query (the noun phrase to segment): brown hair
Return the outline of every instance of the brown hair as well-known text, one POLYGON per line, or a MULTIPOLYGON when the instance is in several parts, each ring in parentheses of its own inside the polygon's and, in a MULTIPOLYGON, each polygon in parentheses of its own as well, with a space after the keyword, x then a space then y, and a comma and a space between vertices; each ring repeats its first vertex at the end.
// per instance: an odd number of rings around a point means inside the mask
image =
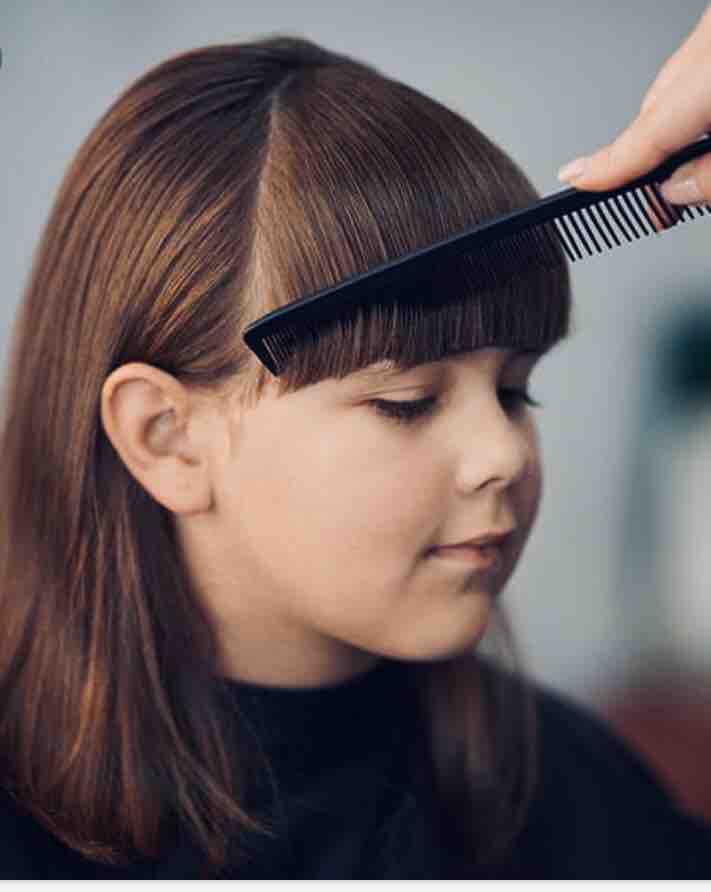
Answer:
MULTIPOLYGON (((269 310, 494 214, 519 207, 537 196, 522 171, 472 124, 422 94, 356 61, 301 39, 277 36, 250 43, 210 46, 181 54, 151 69, 120 95, 90 133, 67 171, 42 236, 13 332, 5 393, 1 447, 0 586, 3 634, 0 640, 0 779, 5 790, 67 846, 96 861, 114 865, 160 857, 181 832, 192 838, 212 875, 238 857, 244 833, 271 832, 240 805, 251 774, 248 756, 239 759, 240 730, 226 715, 215 672, 216 636, 176 543, 173 516, 140 486, 115 452, 100 423, 102 383, 113 370, 130 361, 147 362, 189 385, 223 397, 258 398, 270 376, 241 341, 243 327, 269 310)), ((535 724, 528 687, 521 673, 487 674, 481 658, 472 655, 413 668, 427 712, 439 795, 474 863, 503 853, 521 823, 534 784, 535 724)), ((299 354, 280 380, 284 391, 359 368, 387 356, 406 366, 492 343, 547 347, 568 334, 570 299, 567 265, 561 253, 556 267, 532 267, 494 295, 467 290, 466 267, 441 304, 412 309, 370 307, 299 354)))

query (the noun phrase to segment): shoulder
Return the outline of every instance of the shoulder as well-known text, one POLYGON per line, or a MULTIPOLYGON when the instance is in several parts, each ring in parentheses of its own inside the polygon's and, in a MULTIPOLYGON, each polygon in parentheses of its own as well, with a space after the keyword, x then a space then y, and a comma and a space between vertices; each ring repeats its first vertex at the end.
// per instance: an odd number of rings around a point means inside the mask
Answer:
POLYGON ((56 844, 52 838, 31 816, 24 813, 4 790, 0 790, 0 879, 45 879, 44 866, 56 844))
POLYGON ((125 868, 105 866, 87 860, 60 841, 29 814, 4 790, 0 787, 0 879, 64 880, 69 879, 147 879, 153 878, 152 867, 139 864, 125 868))
POLYGON ((598 780, 601 774, 623 783, 625 792, 629 792, 630 784, 639 794, 651 796, 655 800, 666 797, 662 792, 659 780, 651 767, 625 742, 617 734, 606 721, 591 708, 575 701, 567 695, 538 684, 535 689, 544 759, 544 765, 554 759, 560 766, 561 762, 569 768, 578 768, 584 763, 586 767, 586 777, 595 776, 598 780))
POLYGON ((538 790, 524 835, 524 842, 546 856, 563 878, 665 878, 670 879, 707 877, 711 869, 711 827, 680 810, 651 767, 592 710, 549 688, 540 685, 535 688, 540 734, 540 778, 538 790))

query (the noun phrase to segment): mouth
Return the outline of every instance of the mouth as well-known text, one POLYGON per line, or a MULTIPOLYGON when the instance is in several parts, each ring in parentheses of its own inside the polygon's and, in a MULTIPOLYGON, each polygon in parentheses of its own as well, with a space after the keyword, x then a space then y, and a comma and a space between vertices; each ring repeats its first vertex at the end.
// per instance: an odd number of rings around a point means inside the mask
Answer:
POLYGON ((463 545, 445 546, 436 547, 432 551, 432 556, 452 562, 456 562, 482 570, 494 573, 500 571, 503 566, 503 545, 498 544, 476 545, 461 544, 463 545))
MULTIPOLYGON (((487 533, 484 533, 467 540, 453 543, 449 543, 453 546, 476 546, 503 545, 509 540, 517 528, 512 527, 502 530, 493 530, 487 533)), ((448 543, 438 547, 449 547, 448 543)))

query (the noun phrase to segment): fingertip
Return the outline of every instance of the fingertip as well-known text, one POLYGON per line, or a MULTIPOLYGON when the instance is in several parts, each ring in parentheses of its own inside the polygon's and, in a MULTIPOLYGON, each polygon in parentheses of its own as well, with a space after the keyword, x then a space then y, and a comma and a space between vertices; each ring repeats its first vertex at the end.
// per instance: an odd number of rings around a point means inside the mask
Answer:
POLYGON ((623 184, 637 175, 629 163, 624 163, 624 159, 615 152, 616 146, 612 144, 600 149, 589 155, 576 160, 577 164, 574 177, 566 181, 577 189, 591 191, 602 191, 614 189, 623 184))
POLYGON ((563 165, 559 170, 557 176, 560 181, 570 184, 585 175, 588 166, 589 160, 587 156, 581 156, 563 165))
POLYGON ((610 147, 606 146, 584 156, 577 158, 563 166, 559 172, 559 179, 579 189, 602 190, 610 187, 610 183, 615 177, 610 174, 610 147))

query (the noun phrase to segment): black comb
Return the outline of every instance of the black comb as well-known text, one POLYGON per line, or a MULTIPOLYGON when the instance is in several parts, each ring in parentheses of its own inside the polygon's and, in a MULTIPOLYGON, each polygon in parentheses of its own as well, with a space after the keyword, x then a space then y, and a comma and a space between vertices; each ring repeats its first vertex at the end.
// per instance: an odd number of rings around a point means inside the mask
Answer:
POLYGON ((303 338, 317 336, 319 325, 334 321, 362 303, 406 300, 420 296, 453 259, 467 256, 473 265, 476 281, 484 288, 494 286, 520 269, 533 257, 544 264, 558 255, 550 250, 552 243, 561 245, 569 260, 573 262, 616 247, 639 238, 711 212, 710 205, 674 206, 665 201, 658 186, 682 164, 711 150, 711 136, 706 136, 671 155, 648 173, 613 190, 594 192, 569 188, 540 199, 527 207, 476 225, 422 249, 406 254, 269 313, 248 325, 243 336, 246 344, 275 376, 279 374, 303 338))

